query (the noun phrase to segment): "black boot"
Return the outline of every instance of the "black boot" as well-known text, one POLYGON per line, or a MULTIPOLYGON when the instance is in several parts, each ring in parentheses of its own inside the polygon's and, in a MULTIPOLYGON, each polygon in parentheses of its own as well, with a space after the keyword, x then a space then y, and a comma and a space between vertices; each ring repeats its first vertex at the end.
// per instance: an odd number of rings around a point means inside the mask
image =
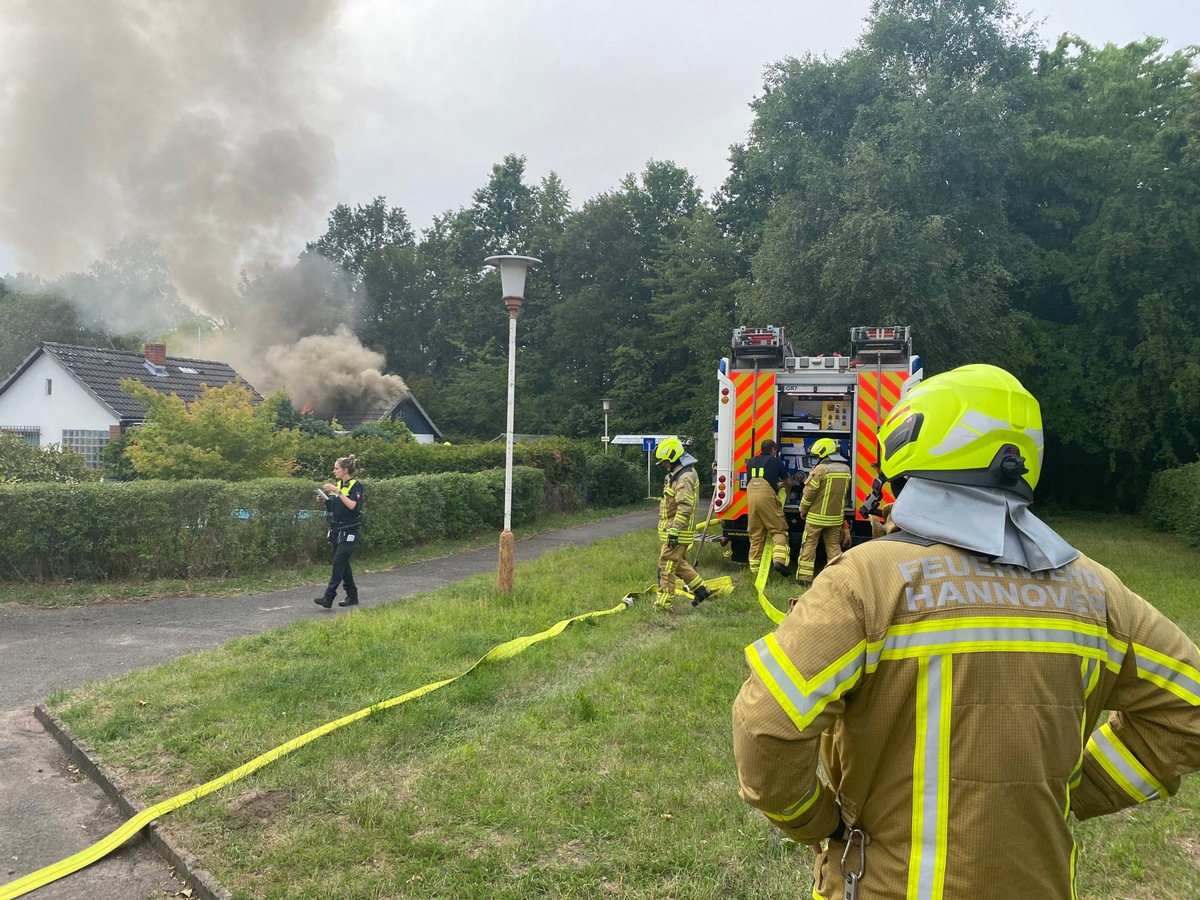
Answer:
POLYGON ((331 609, 332 605, 332 598, 328 598, 323 596, 313 600, 314 603, 326 609, 331 609))
POLYGON ((690 604, 694 607, 698 605, 705 600, 712 596, 713 592, 706 585, 702 584, 694 590, 692 603, 690 604))
POLYGON ((338 602, 338 606, 341 607, 357 606, 359 602, 357 595, 353 596, 346 596, 343 600, 338 602))

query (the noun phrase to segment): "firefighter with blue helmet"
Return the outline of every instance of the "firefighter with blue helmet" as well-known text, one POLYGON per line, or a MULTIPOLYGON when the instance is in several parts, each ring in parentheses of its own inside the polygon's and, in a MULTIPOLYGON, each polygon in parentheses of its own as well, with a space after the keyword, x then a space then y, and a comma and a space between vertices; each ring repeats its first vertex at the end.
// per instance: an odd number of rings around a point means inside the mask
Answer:
POLYGON ((1075 549, 1028 510, 1042 470, 1043 434, 1039 404, 1013 375, 994 366, 970 365, 925 380, 903 396, 879 430, 881 476, 896 496, 890 515, 899 530, 855 547, 823 571, 775 631, 745 650, 751 672, 733 707, 733 732, 741 796, 787 836, 817 850, 813 897, 828 900, 858 895, 887 900, 950 897, 997 900, 1019 897, 1073 900, 1078 852, 1070 823, 1176 794, 1183 775, 1200 770, 1200 653, 1192 639, 1106 568, 1075 549))
POLYGON ((698 503, 699 477, 695 469, 697 460, 686 452, 681 440, 670 436, 659 443, 655 451, 655 459, 665 467, 664 485, 660 502, 658 531, 661 545, 658 569, 658 588, 654 604, 657 609, 668 610, 672 608, 677 578, 681 576, 693 595, 693 606, 711 596, 711 590, 704 585, 703 579, 687 561, 686 555, 695 535, 695 520, 698 503))

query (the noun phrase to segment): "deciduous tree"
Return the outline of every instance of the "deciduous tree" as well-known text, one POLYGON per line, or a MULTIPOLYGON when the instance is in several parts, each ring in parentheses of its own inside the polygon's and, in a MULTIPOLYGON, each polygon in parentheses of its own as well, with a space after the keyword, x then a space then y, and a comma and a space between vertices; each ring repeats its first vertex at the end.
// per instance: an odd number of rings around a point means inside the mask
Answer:
POLYGON ((293 472, 297 432, 275 430, 272 407, 255 404, 252 392, 238 380, 216 388, 206 388, 192 403, 186 403, 176 395, 163 394, 133 380, 124 380, 121 388, 146 408, 146 422, 133 431, 125 453, 140 476, 151 478, 172 479, 216 478, 232 481, 286 476, 293 472))

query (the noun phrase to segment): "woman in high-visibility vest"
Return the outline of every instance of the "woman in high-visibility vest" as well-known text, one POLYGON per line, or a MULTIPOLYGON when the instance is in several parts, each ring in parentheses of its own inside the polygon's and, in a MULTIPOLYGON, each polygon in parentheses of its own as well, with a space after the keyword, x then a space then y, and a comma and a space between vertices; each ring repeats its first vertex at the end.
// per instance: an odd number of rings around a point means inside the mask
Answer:
POLYGON ((327 609, 331 608, 339 586, 344 588, 345 598, 337 604, 342 607, 355 606, 359 604, 358 589, 353 576, 350 559, 357 545, 363 510, 363 484, 353 477, 357 470, 356 456, 352 455, 338 460, 333 465, 333 475, 336 482, 323 484, 326 508, 329 515, 329 531, 327 536, 333 548, 333 560, 331 576, 323 596, 313 599, 315 603, 327 609))

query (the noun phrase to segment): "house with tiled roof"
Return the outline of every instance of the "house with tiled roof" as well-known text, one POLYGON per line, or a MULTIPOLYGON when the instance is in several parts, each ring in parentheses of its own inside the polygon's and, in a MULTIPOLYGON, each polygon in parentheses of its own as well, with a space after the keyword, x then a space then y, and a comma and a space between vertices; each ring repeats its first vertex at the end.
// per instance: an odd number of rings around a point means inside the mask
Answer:
POLYGON ((441 443, 445 437, 423 408, 411 393, 406 393, 401 399, 381 401, 358 408, 339 409, 332 417, 346 430, 350 432, 361 425, 389 420, 399 420, 405 424, 418 443, 441 443))
MULTIPOLYGON (((167 356, 164 343, 145 343, 144 353, 43 342, 0 384, 0 430, 20 434, 28 443, 43 446, 54 444, 80 452, 92 467, 98 463, 101 448, 128 427, 144 422, 145 408, 119 389, 122 380, 133 379, 161 393, 177 395, 187 403, 198 398, 204 387, 217 388, 240 377, 227 363, 199 359, 167 356)), ((258 400, 263 399, 251 385, 246 385, 258 400)))

